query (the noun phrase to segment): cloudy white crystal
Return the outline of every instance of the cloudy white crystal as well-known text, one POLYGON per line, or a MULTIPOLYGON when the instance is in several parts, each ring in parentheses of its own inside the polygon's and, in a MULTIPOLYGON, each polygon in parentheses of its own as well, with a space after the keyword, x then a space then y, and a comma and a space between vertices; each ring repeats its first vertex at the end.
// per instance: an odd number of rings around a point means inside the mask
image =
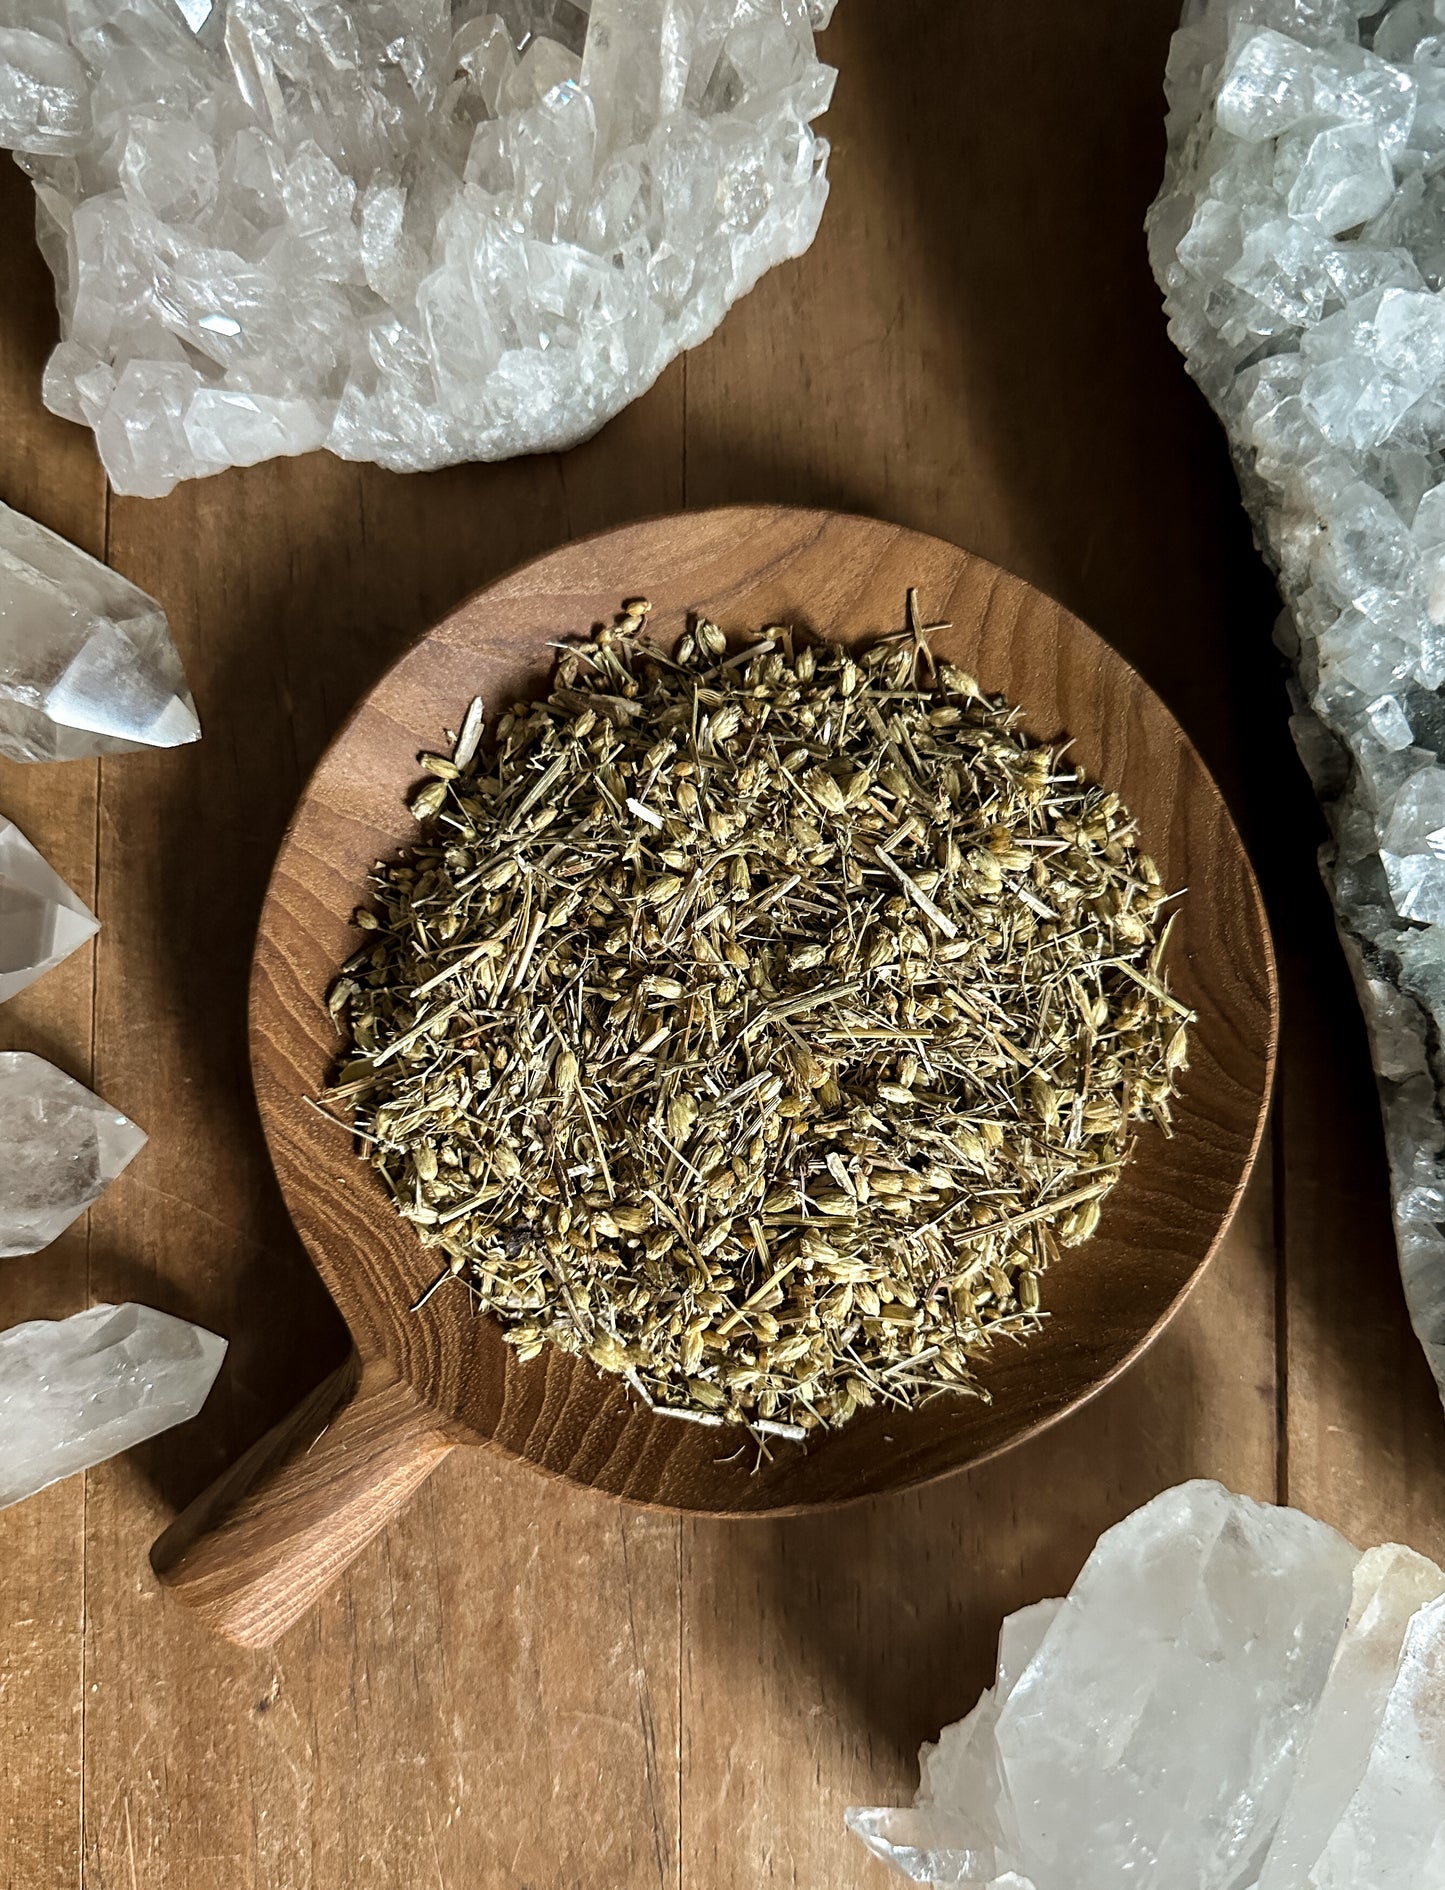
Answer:
POLYGON ((140 1305, 100 1305, 60 1321, 35 1320, 0 1332, 0 1507, 19 1501, 56 1481, 93 1466, 194 1416, 204 1403, 227 1350, 226 1342, 200 1327, 140 1305))
POLYGON ((21 761, 64 760, 188 743, 199 738, 200 724, 163 611, 146 593, 57 534, 0 503, 0 754, 21 761))
POLYGON ((1445 1601, 1436 1600, 1420 1610, 1407 1627, 1398 1673, 1388 1695, 1362 1779, 1307 1879, 1307 1890, 1407 1890, 1445 1882, 1445 1616, 1445 1601))
POLYGON ((1385 1109, 1403 1275, 1414 1323, 1445 1392, 1445 1038, 1445 382, 1445 19, 1434 0, 1403 0, 1383 11, 1338 0, 1191 0, 1168 59, 1169 147, 1164 187, 1149 216, 1150 251, 1177 344, 1229 430, 1249 511, 1289 608, 1279 636, 1296 669, 1294 731, 1334 830, 1323 864, 1368 1019, 1385 1109))
POLYGON ((912 1810, 850 1810, 847 1822, 873 1851, 916 1882, 970 1890, 1264 1890, 1422 1890, 1445 1876, 1445 1574, 1424 1558, 1394 1546, 1360 1556, 1333 1531, 1293 1510, 1274 1509, 1200 1481, 1166 1493, 1103 1536, 1066 1601, 1041 1603, 1004 1622, 996 1687, 921 1756, 922 1782, 912 1810))
POLYGON ((94 916, 13 823, 0 816, 0 1003, 19 992, 45 971, 63 960, 99 929, 94 916))
POLYGON ((147 1137, 133 1122, 39 1056, 24 1052, 0 1052, 0 1257, 30 1254, 48 1245, 100 1196, 143 1146, 147 1137))
POLYGON ((1445 1592, 1445 1576, 1434 1563, 1397 1544, 1369 1550, 1354 1569, 1350 1618, 1337 1646, 1286 1806, 1259 1878, 1259 1890, 1316 1890, 1318 1861, 1364 1778, 1397 1677, 1407 1632, 1415 1615, 1445 1592))
POLYGON ((647 388, 675 354, 703 339, 770 266, 809 247, 826 201, 826 144, 811 128, 829 101, 834 73, 816 59, 813 32, 831 13, 831 0, 363 0, 347 8, 274 0, 128 0, 0 0, 0 135, 35 181, 41 244, 56 273, 63 337, 45 373, 45 399, 57 412, 90 425, 117 490, 159 496, 181 479, 318 447, 406 471, 576 444, 647 388))

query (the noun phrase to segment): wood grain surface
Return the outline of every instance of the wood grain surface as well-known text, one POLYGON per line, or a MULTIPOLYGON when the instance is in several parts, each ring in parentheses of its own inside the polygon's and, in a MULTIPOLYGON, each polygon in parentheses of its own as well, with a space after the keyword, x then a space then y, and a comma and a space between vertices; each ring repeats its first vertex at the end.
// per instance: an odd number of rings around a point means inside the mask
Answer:
POLYGON ((766 280, 713 338, 593 443, 569 455, 408 480, 319 458, 233 473, 153 502, 108 498, 86 435, 40 410, 39 375, 55 326, 22 176, 0 175, 0 495, 81 541, 164 599, 207 727, 194 750, 66 768, 0 767, 0 803, 101 914, 100 940, 0 1012, 0 1045, 39 1049, 97 1086, 152 1139, 89 1220, 46 1254, 0 1267, 0 1312, 8 1322, 135 1295, 226 1332, 232 1351, 208 1409, 189 1427, 0 1515, 0 1882, 17 1890, 190 1890, 213 1883, 293 1890, 758 1890, 759 1885, 881 1890, 888 1878, 842 1831, 841 1808, 911 1792, 917 1744, 970 1705, 989 1675, 1000 1616, 1069 1582, 1100 1530, 1166 1485, 1196 1474, 1301 1503, 1362 1541, 1394 1536, 1445 1553, 1445 1422, 1405 1320, 1390 1237, 1378 1116, 1359 1019, 1312 862, 1321 827, 1286 735, 1287 698, 1268 634, 1276 603, 1251 548, 1221 439, 1165 338, 1138 228, 1162 164, 1160 76, 1175 0, 1144 0, 1110 25, 1066 0, 1017 9, 843 0, 825 43, 844 73, 832 115, 834 195, 814 251, 766 280), (942 1483, 820 1515, 737 1524, 643 1513, 479 1451, 455 1451, 307 1619, 265 1654, 235 1650, 160 1593, 145 1552, 169 1519, 346 1357, 347 1338, 274 1189, 249 1088, 244 1011, 249 952, 270 864, 304 778, 355 702, 418 633, 484 582, 573 536, 672 509, 762 499, 876 514, 940 535, 1018 572, 1086 619, 1164 695, 1222 786, 1259 867, 1281 957, 1283 1043, 1271 1141, 1224 1248, 1159 1344, 1093 1403, 1017 1451, 942 1483))

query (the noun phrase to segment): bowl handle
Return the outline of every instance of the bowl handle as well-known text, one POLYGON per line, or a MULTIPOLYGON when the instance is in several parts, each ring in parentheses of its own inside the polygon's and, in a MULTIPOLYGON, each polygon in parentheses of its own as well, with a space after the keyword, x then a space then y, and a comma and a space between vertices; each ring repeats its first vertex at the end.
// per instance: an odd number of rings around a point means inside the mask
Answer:
POLYGON ((453 1446, 437 1426, 437 1417, 385 1360, 361 1360, 356 1353, 181 1512, 152 1548, 151 1561, 161 1581, 228 1639, 247 1647, 267 1647, 312 1605, 371 1539, 381 1531, 453 1446))

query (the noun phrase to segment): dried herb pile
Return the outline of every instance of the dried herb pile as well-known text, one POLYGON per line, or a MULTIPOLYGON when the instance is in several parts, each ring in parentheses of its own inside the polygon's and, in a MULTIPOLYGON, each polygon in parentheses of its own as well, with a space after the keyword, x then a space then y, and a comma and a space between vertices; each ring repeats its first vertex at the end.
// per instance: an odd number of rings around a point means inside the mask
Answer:
POLYGON ((857 653, 774 629, 732 654, 716 625, 698 621, 669 655, 636 603, 589 642, 563 646, 548 698, 506 711, 485 753, 475 703, 453 759, 425 756, 418 845, 379 870, 364 941, 331 994, 351 1050, 327 1099, 348 1111, 368 1156, 439 1261, 438 1287, 455 1277, 528 1358, 550 1341, 627 1377, 640 1396, 681 1416, 800 1438, 868 1406, 978 1389, 972 1366, 998 1338, 1021 1340, 1039 1325, 1042 1274, 1094 1228, 1140 1121, 1167 1127, 1188 1016, 1164 985, 1161 881, 1117 795, 1082 781, 1056 748, 1030 744, 1007 706, 932 652, 910 594, 907 628, 857 653))

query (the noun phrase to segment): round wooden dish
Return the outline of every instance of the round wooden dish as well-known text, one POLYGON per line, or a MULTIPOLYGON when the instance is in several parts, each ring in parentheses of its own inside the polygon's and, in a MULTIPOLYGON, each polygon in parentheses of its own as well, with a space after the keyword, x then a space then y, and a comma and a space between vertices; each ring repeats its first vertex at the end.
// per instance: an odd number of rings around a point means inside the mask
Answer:
POLYGON ((355 1335, 356 1359, 188 1511, 156 1547, 164 1577, 234 1639, 264 1644, 300 1613, 455 1444, 489 1444, 550 1472, 643 1503, 737 1517, 837 1503, 938 1477, 1017 1443, 1101 1388, 1156 1334, 1199 1274, 1227 1226, 1259 1144, 1274 1058, 1277 1000, 1270 942, 1252 870, 1218 791, 1179 725, 1134 672, 1080 621, 1025 583, 944 542, 866 519, 808 511, 748 507, 648 522, 568 546, 501 580, 432 629, 377 685, 334 741, 307 788, 282 846, 260 923, 251 1001, 253 1065, 265 1132, 296 1227, 355 1335), (541 689, 554 656, 548 641, 608 619, 624 596, 650 596, 659 633, 671 635, 697 610, 736 634, 779 620, 849 639, 899 624, 910 585, 929 619, 952 620, 935 647, 1021 707, 1034 736, 1069 735, 1087 775, 1121 791, 1169 885, 1190 889, 1179 907, 1170 968, 1177 993, 1198 1013, 1173 1139, 1146 1131, 1093 1239, 1047 1276, 1045 1330, 1022 1348, 1003 1346, 981 1372, 990 1400, 943 1398, 914 1413, 874 1409, 804 1449, 781 1444, 758 1470, 738 1437, 651 1416, 619 1380, 553 1351, 522 1365, 494 1322, 473 1316, 466 1293, 442 1291, 412 1312, 435 1267, 343 1130, 311 1108, 339 1049, 323 996, 358 937, 350 923, 375 860, 405 846, 415 831, 406 806, 420 750, 436 747, 476 693, 493 709, 541 689))

